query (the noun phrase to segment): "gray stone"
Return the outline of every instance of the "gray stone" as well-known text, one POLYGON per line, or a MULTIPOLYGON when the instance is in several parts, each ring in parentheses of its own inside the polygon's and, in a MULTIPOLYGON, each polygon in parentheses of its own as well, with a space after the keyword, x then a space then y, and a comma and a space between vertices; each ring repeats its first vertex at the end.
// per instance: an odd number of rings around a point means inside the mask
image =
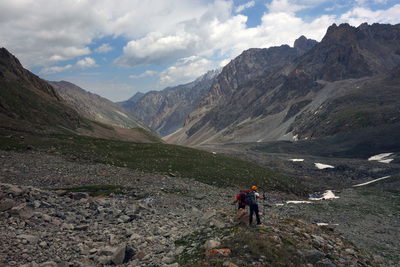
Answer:
POLYGON ((39 267, 58 267, 58 264, 56 262, 52 261, 49 261, 39 264, 39 267))
POLYGON ((207 240, 204 245, 204 247, 206 250, 210 250, 215 248, 219 246, 220 246, 221 243, 219 241, 211 240, 207 240))
POLYGON ((89 194, 85 192, 80 192, 72 194, 72 198, 75 200, 78 200, 85 199, 89 198, 89 194))
POLYGON ((126 244, 124 243, 118 247, 114 253, 112 258, 112 262, 117 265, 119 265, 123 263, 125 258, 126 248, 126 244))
POLYGON ((336 267, 336 265, 335 265, 328 259, 324 259, 320 261, 319 261, 313 265, 315 266, 313 267, 336 267))
POLYGON ((33 208, 33 207, 31 204, 23 203, 10 209, 9 211, 12 216, 16 216, 21 218, 22 219, 26 220, 32 217, 34 213, 33 208))
POLYGON ((212 210, 208 210, 208 211, 204 213, 202 217, 199 219, 199 223, 200 225, 204 225, 204 224, 208 223, 211 218, 216 215, 216 212, 212 210))
POLYGON ((302 251, 305 257, 309 262, 314 263, 315 263, 321 260, 325 257, 325 254, 318 250, 306 250, 302 251))
POLYGON ((10 194, 14 196, 15 197, 19 196, 23 193, 23 189, 22 191, 19 187, 11 185, 10 185, 7 191, 7 194, 10 194))
POLYGON ((6 199, 6 200, 1 202, 0 205, 0 212, 3 212, 8 210, 14 207, 15 205, 16 207, 16 203, 11 199, 6 199))
POLYGON ((31 244, 37 244, 39 241, 39 237, 37 236, 31 235, 21 234, 23 235, 19 235, 16 237, 20 239, 24 239, 26 240, 31 244))

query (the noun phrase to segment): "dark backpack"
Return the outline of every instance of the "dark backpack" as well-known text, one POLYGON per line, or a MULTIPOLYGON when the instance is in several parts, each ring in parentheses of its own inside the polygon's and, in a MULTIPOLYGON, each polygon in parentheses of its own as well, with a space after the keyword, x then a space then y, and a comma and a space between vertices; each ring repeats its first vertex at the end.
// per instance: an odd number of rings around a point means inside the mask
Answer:
POLYGON ((245 193, 241 193, 240 196, 239 200, 242 205, 245 206, 246 204, 246 194, 245 193))
POLYGON ((255 194, 253 190, 249 190, 246 195, 246 203, 248 206, 252 206, 256 204, 256 198, 255 194))

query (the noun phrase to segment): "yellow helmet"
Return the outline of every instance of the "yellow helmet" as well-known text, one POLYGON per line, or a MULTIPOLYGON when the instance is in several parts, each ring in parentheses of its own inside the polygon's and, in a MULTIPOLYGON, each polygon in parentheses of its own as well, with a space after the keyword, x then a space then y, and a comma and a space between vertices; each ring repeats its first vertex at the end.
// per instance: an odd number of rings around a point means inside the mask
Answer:
POLYGON ((257 191, 257 187, 256 186, 252 186, 252 190, 257 191))

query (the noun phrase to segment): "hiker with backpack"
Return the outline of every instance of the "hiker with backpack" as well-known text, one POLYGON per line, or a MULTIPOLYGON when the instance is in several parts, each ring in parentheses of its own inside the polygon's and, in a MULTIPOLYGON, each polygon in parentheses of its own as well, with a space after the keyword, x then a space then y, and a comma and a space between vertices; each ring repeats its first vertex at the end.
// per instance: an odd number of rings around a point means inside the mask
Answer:
POLYGON ((255 186, 254 185, 250 191, 249 189, 247 193, 246 204, 250 207, 249 224, 250 225, 251 225, 253 220, 253 215, 255 212, 257 223, 257 225, 261 224, 259 213, 258 205, 257 203, 257 199, 264 199, 264 197, 260 196, 257 192, 257 187, 255 186))
POLYGON ((235 204, 238 203, 238 210, 243 209, 245 209, 246 201, 246 195, 244 190, 240 189, 240 191, 238 195, 236 196, 236 200, 231 204, 235 204))

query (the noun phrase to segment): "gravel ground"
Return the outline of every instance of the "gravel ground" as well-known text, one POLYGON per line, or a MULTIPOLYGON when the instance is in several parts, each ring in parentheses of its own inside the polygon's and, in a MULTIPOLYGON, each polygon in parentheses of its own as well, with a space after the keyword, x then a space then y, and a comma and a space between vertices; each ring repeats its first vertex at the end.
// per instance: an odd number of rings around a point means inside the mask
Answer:
MULTIPOLYGON (((210 208, 218 208, 233 209, 230 203, 237 192, 233 189, 220 189, 198 183, 193 180, 168 177, 164 175, 148 174, 138 171, 85 161, 68 159, 60 155, 32 152, 22 153, 6 151, 0 151, 0 162, 1 170, 0 183, 5 183, 21 185, 28 185, 40 188, 61 188, 84 185, 115 184, 128 186, 135 190, 136 195, 144 197, 150 194, 164 190, 178 190, 188 192, 194 200, 187 205, 192 205, 204 211, 210 208), (218 201, 202 201, 211 193, 219 196, 218 201)), ((377 262, 381 261, 384 266, 399 266, 400 256, 400 232, 400 198, 399 194, 385 195, 383 190, 376 194, 361 189, 349 188, 344 188, 334 193, 340 198, 304 204, 287 204, 287 196, 271 192, 265 192, 270 199, 262 203, 263 217, 267 218, 274 214, 303 220, 310 223, 325 223, 360 247, 370 251, 376 256, 377 262)), ((284 160, 282 164, 288 164, 284 160)))

